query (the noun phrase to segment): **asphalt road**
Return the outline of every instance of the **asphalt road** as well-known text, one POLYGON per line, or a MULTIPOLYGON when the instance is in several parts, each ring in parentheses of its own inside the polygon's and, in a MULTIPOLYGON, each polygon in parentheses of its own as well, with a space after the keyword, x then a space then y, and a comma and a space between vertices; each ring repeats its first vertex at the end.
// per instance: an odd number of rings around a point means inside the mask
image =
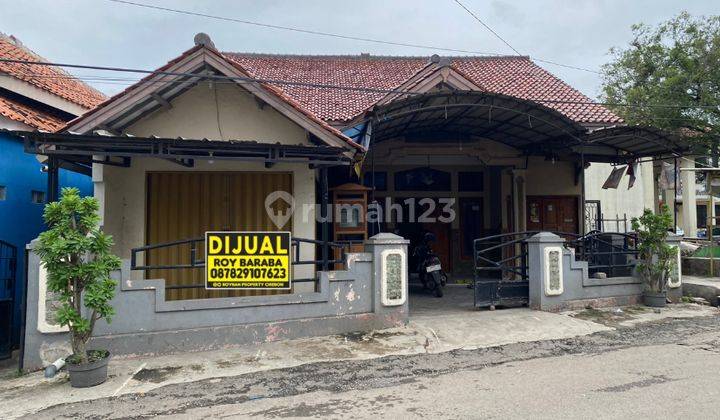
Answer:
POLYGON ((698 418, 720 418, 720 316, 657 322, 571 339, 516 344, 486 349, 337 363, 323 363, 265 372, 167 386, 142 395, 130 395, 52 407, 37 414, 32 418, 143 418, 151 416, 182 418, 438 418, 676 418, 683 415, 698 418))

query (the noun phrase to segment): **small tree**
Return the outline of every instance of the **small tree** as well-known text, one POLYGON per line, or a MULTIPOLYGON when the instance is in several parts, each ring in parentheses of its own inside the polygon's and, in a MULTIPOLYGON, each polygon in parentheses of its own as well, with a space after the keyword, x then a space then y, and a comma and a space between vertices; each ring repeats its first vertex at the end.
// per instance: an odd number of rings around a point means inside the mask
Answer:
POLYGON ((639 274, 645 285, 647 290, 654 293, 661 293, 665 291, 670 273, 676 261, 676 250, 665 242, 668 232, 673 226, 673 220, 666 205, 662 205, 659 214, 654 214, 650 209, 645 209, 641 217, 632 219, 632 229, 638 233, 639 242, 638 249, 639 261, 637 267, 639 274))
POLYGON ((691 134, 687 139, 696 143, 701 151, 710 151, 716 163, 720 154, 720 106, 720 54, 720 15, 706 16, 691 16, 687 11, 655 26, 642 24, 632 25, 632 40, 626 47, 610 49, 611 61, 603 67, 603 101, 631 106, 609 106, 629 124, 647 125, 682 134, 691 134))
POLYGON ((116 282, 110 278, 110 272, 120 267, 120 259, 110 253, 113 242, 110 236, 99 230, 98 201, 92 197, 81 197, 77 188, 63 188, 60 201, 50 203, 45 206, 44 217, 48 230, 40 234, 39 243, 35 250, 47 270, 47 289, 59 295, 61 305, 56 314, 58 323, 70 329, 73 354, 72 359, 73 363, 83 363, 87 361, 87 352, 86 345, 92 334, 96 321, 105 318, 109 323, 115 312, 109 302, 114 297, 116 282))

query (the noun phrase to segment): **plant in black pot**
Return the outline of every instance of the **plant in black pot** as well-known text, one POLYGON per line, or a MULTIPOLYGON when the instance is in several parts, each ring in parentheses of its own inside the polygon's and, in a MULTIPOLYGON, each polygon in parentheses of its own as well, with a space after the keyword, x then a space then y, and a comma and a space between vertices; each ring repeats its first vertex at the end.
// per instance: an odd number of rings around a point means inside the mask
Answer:
POLYGON ((673 220, 666 205, 662 205, 659 213, 655 214, 650 209, 645 209, 641 217, 632 219, 632 229, 637 232, 639 241, 637 272, 644 284, 643 301, 645 305, 653 307, 665 307, 667 299, 667 284, 672 270, 676 262, 676 250, 666 243, 666 238, 673 225, 673 220))
POLYGON ((99 230, 98 201, 92 197, 81 197, 76 188, 64 188, 59 201, 47 204, 44 211, 44 219, 49 229, 39 235, 39 244, 35 249, 47 271, 47 289, 57 294, 60 304, 56 314, 58 323, 69 328, 73 354, 66 358, 72 387, 86 387, 100 384, 107 379, 107 366, 110 354, 105 349, 88 349, 87 345, 97 321, 104 318, 108 323, 115 312, 109 301, 114 297, 116 284, 110 277, 110 272, 120 268, 120 259, 111 254, 112 238, 99 230))

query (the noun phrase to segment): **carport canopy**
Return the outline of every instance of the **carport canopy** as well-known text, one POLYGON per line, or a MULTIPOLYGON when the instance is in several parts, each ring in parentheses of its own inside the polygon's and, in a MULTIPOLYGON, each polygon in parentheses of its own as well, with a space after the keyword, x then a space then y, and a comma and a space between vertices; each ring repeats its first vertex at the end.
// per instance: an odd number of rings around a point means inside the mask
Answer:
POLYGON ((410 142, 465 141, 483 139, 489 139, 517 149, 524 155, 554 156, 571 160, 580 159, 581 154, 586 161, 622 163, 644 158, 671 158, 689 154, 690 146, 686 140, 657 128, 636 126, 619 126, 591 129, 539 101, 532 101, 495 93, 481 92, 454 91, 427 93, 410 96, 377 107, 370 112, 366 119, 372 127, 368 129, 366 124, 358 133, 371 133, 370 144, 401 137, 410 142))

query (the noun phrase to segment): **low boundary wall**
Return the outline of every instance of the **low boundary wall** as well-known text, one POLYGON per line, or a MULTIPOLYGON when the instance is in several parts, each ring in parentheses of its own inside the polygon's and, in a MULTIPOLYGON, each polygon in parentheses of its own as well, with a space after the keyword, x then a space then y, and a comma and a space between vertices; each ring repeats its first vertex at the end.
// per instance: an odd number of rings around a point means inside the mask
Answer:
MULTIPOLYGON (((347 254, 346 270, 319 272, 317 292, 281 295, 170 301, 165 301, 165 283, 164 279, 130 280, 130 261, 123 261, 122 269, 112 274, 119 282, 113 304, 117 312, 111 323, 98 321, 89 348, 108 348, 113 355, 142 355, 207 350, 283 339, 381 329, 406 324, 408 314, 406 269, 395 267, 397 261, 407 264, 407 240, 392 234, 379 234, 366 241, 364 253, 347 254)), ((58 303, 45 289, 46 273, 30 244, 29 249, 26 321, 23 369, 37 370, 70 352, 67 328, 55 324, 53 309, 58 303)))
MULTIPOLYGON (((550 232, 542 232, 528 239, 529 293, 529 306, 534 309, 553 311, 580 309, 590 306, 595 307, 633 305, 641 302, 643 287, 641 280, 634 276, 625 277, 591 278, 588 273, 588 262, 576 260, 574 250, 565 248, 565 239, 550 232)), ((673 301, 679 301, 682 296, 682 269, 680 263, 679 244, 681 237, 669 236, 667 241, 678 248, 678 259, 677 270, 672 274, 668 287, 668 297, 673 301)))

